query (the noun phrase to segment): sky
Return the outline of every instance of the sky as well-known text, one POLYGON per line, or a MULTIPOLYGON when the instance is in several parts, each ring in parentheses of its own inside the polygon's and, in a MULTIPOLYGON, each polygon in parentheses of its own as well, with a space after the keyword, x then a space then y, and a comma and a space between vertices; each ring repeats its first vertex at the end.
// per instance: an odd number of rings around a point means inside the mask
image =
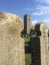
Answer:
POLYGON ((18 15, 21 19, 22 17, 22 21, 24 19, 24 15, 27 14, 31 15, 32 17, 32 24, 35 24, 39 22, 45 22, 45 23, 49 28, 49 0, 0 0, 0 12, 7 12, 18 15))

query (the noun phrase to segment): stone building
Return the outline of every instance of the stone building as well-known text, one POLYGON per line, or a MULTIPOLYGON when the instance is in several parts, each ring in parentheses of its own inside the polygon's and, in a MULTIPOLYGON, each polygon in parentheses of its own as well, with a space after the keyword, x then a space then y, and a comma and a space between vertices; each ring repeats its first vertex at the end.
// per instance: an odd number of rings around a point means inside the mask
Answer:
POLYGON ((29 34, 30 33, 31 25, 31 15, 26 14, 25 16, 24 14, 24 32, 25 34, 29 34))

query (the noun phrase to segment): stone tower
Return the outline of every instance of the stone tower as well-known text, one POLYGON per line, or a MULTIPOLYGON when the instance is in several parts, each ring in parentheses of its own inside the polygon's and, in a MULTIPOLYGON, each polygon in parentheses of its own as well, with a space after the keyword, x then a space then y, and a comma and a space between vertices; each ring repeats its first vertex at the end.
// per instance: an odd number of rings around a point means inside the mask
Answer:
POLYGON ((31 15, 26 14, 25 16, 24 14, 24 30, 25 34, 29 34, 30 33, 31 25, 31 15))
POLYGON ((31 37, 31 46, 32 50, 31 48, 32 56, 32 65, 49 65, 49 58, 47 57, 49 57, 48 44, 48 29, 46 25, 44 24, 46 23, 39 23, 41 24, 36 24, 35 28, 36 34, 36 36, 35 37, 31 37))

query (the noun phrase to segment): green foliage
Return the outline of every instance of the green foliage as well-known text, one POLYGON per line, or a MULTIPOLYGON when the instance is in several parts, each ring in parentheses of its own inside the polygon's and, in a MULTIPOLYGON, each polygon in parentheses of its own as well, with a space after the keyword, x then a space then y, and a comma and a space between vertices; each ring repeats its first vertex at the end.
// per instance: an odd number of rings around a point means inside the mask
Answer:
POLYGON ((25 54, 25 65, 30 65, 31 63, 31 54, 25 54))
POLYGON ((25 35, 25 37, 23 34, 23 37, 25 41, 26 42, 30 41, 30 36, 29 35, 25 35))
MULTIPOLYGON (((30 65, 31 63, 31 54, 25 53, 25 65, 30 65)), ((22 35, 22 37, 25 41, 26 45, 25 43, 25 46, 28 46, 28 43, 26 43, 30 41, 30 36, 28 35, 22 35)))

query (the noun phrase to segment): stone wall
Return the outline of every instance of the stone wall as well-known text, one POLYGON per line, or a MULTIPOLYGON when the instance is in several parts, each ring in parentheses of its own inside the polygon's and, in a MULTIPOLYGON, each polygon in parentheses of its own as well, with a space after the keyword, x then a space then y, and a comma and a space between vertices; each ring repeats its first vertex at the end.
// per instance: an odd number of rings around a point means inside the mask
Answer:
POLYGON ((25 59, 24 55, 25 57, 24 48, 24 41, 21 37, 21 32, 23 28, 22 20, 17 16, 9 13, 1 13, 0 11, 0 65, 25 65, 25 59))

